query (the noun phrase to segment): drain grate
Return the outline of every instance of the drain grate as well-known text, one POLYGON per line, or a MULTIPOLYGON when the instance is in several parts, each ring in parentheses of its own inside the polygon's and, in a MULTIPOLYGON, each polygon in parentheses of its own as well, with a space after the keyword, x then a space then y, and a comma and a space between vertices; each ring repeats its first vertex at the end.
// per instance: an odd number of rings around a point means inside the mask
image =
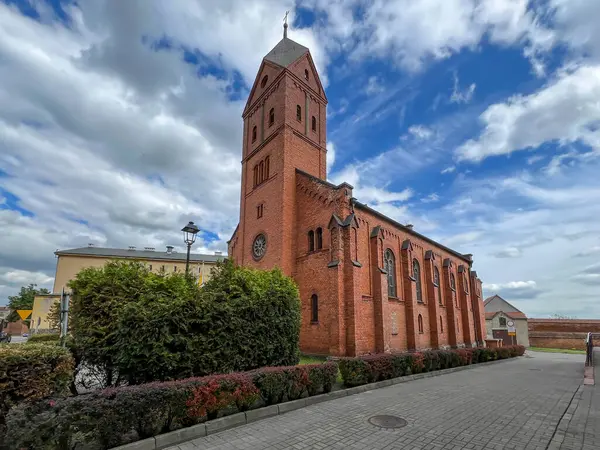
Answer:
POLYGON ((373 425, 380 428, 392 429, 405 427, 407 425, 407 421, 404 419, 396 416, 388 415, 379 415, 368 418, 368 422, 373 425))

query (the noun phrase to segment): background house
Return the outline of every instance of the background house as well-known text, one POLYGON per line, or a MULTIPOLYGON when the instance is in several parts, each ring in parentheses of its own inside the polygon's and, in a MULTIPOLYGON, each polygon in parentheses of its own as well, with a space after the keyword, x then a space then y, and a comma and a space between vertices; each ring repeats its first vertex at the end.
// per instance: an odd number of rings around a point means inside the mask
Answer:
MULTIPOLYGON (((177 253, 172 246, 167 246, 165 251, 157 251, 153 248, 138 250, 133 246, 126 249, 95 247, 91 245, 87 247, 56 251, 57 261, 53 293, 49 295, 39 295, 35 297, 31 319, 31 333, 42 333, 51 332, 48 314, 53 305, 60 301, 60 295, 63 288, 68 292, 68 282, 76 277, 78 272, 85 268, 92 267, 101 267, 109 260, 130 260, 142 262, 153 272, 163 271, 167 273, 185 272, 186 260, 186 253, 177 253)), ((223 261, 227 257, 218 252, 212 255, 191 253, 189 268, 190 272, 201 286, 210 279, 212 270, 219 261, 223 261)))
POLYGON ((505 345, 519 344, 529 347, 530 343, 529 340, 528 321, 526 315, 511 304, 498 295, 487 298, 484 302, 484 306, 486 323, 486 329, 488 338, 502 339, 505 345), (509 336, 509 329, 512 323, 516 330, 516 336, 509 336))

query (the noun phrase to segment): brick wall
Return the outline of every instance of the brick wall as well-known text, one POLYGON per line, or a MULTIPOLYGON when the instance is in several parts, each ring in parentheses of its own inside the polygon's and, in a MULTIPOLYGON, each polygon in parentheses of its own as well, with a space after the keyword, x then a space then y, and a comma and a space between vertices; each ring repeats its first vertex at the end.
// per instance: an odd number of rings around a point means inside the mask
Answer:
POLYGON ((600 320, 584 319, 528 319, 529 342, 532 347, 575 349, 585 350, 585 339, 588 332, 600 333, 600 320))

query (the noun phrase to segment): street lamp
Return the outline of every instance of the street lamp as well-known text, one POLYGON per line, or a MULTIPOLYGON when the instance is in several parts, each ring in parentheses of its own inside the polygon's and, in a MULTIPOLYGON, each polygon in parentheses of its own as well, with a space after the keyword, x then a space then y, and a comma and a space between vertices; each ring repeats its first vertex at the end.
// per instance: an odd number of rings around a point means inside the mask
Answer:
POLYGON ((187 245, 186 269, 186 275, 190 274, 189 273, 189 265, 190 253, 191 245, 195 242, 196 238, 196 234, 200 231, 198 227, 191 220, 186 226, 182 228, 183 235, 185 244, 187 245))

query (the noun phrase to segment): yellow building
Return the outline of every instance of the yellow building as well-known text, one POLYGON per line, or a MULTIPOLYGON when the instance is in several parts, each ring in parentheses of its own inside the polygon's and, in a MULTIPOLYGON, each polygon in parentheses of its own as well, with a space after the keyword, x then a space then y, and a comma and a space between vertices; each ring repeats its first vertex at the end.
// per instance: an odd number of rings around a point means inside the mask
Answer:
MULTIPOLYGON (((74 278, 81 269, 89 267, 102 267, 107 261, 121 259, 138 261, 146 264, 151 271, 158 272, 162 270, 167 273, 178 272, 185 272, 186 258, 186 253, 177 253, 172 246, 167 246, 165 251, 157 251, 153 248, 147 248, 138 251, 134 246, 127 249, 105 248, 90 246, 87 247, 56 251, 57 262, 53 293, 59 294, 63 288, 67 291, 67 283, 74 278)), ((210 276, 212 268, 219 262, 226 258, 218 251, 213 255, 190 253, 190 273, 198 279, 199 284, 206 282, 210 276)))
MULTIPOLYGON (((63 289, 68 292, 67 283, 74 278, 80 270, 90 267, 101 267, 109 260, 132 260, 145 263, 152 272, 163 271, 167 273, 180 272, 185 272, 186 258, 186 253, 175 252, 173 246, 167 246, 165 251, 157 251, 151 247, 139 250, 134 247, 127 249, 105 248, 89 246, 87 247, 56 251, 57 261, 54 285, 52 295, 40 295, 35 297, 31 318, 32 332, 49 332, 49 325, 47 315, 52 305, 60 300, 60 294, 63 289)), ((189 271, 198 281, 200 286, 210 278, 212 268, 227 257, 216 251, 213 255, 190 253, 189 271)))

